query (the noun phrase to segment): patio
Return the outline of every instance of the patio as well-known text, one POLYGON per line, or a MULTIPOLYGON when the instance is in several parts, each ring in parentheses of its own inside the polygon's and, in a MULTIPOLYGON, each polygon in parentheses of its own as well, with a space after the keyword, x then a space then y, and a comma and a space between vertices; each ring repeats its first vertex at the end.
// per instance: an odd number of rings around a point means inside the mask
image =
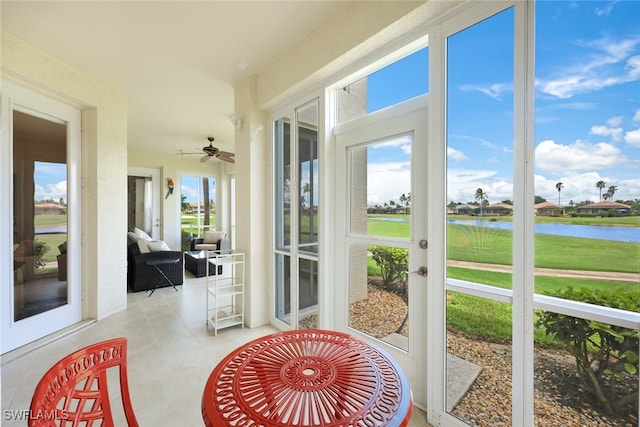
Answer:
MULTIPOLYGON (((171 288, 158 289, 149 299, 146 292, 128 293, 128 309, 101 321, 96 322, 27 353, 18 349, 2 356, 2 394, 3 426, 24 426, 25 420, 8 420, 9 415, 28 410, 35 385, 47 369, 55 362, 73 350, 98 341, 120 336, 128 337, 128 355, 129 383, 134 409, 140 425, 167 425, 177 423, 186 426, 203 426, 200 408, 201 397, 207 377, 217 363, 233 349, 253 339, 276 331, 272 326, 265 326, 253 329, 230 328, 215 336, 206 329, 204 318, 204 296, 205 278, 197 279, 188 274, 178 294, 171 288)), ((422 411, 415 409, 409 425, 413 427, 427 427, 426 416, 422 411)))

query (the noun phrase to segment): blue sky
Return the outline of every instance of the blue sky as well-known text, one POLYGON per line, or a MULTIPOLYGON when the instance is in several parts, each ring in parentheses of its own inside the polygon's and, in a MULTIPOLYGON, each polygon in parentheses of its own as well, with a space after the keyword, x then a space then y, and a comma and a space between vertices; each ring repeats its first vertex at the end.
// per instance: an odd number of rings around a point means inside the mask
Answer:
POLYGON ((34 174, 35 180, 35 190, 34 200, 40 201, 51 200, 58 202, 62 199, 65 204, 67 201, 66 164, 61 164, 42 162, 35 162, 34 174))
MULTIPOLYGON (((181 195, 186 196, 187 202, 192 203, 203 202, 202 185, 201 177, 191 176, 182 176, 180 179, 180 187, 181 195)), ((216 190, 215 179, 210 178, 209 191, 211 200, 216 201, 216 190)))
MULTIPOLYGON (((536 6, 536 88, 535 133, 536 194, 554 203, 558 202, 557 182, 562 182, 561 203, 599 200, 598 180, 619 187, 613 199, 640 199, 640 32, 640 1, 540 1, 536 6)), ((449 73, 448 78, 448 201, 464 202, 473 201, 476 188, 483 188, 492 203, 513 198, 513 10, 507 10, 451 37, 448 42, 449 73)), ((424 50, 369 77, 369 110, 374 110, 426 92, 427 55, 424 50)), ((389 163, 390 152, 397 157, 401 152, 397 149, 371 151, 369 176, 376 185, 370 185, 369 203, 397 198, 408 186, 408 173, 404 185, 396 175, 393 179, 375 178, 374 174, 398 169, 398 158, 389 163)))

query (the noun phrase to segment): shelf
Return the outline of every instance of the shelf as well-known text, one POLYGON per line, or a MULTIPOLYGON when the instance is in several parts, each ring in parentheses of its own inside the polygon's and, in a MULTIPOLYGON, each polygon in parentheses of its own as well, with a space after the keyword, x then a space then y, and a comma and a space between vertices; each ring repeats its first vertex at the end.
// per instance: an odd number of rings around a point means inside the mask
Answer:
POLYGON ((232 285, 216 287, 208 287, 208 291, 211 295, 216 296, 216 295, 220 297, 229 296, 240 294, 244 293, 243 285, 241 284, 232 285))
POLYGON ((207 253, 207 262, 210 268, 220 269, 216 275, 207 276, 206 311, 207 325, 213 328, 216 335, 219 329, 240 325, 244 328, 244 254, 233 252, 221 254, 211 251, 207 253))

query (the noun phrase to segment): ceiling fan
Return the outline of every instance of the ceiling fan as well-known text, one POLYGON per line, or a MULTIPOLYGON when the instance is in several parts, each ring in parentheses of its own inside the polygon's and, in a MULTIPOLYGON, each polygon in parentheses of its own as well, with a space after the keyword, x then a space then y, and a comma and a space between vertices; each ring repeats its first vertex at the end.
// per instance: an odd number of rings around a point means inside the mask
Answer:
POLYGON ((200 158, 200 162, 205 162, 211 158, 215 157, 223 161, 231 163, 235 163, 234 157, 234 153, 222 151, 212 145, 215 138, 213 137, 208 137, 209 145, 202 148, 202 152, 185 152, 181 151, 180 155, 203 154, 205 155, 200 158))

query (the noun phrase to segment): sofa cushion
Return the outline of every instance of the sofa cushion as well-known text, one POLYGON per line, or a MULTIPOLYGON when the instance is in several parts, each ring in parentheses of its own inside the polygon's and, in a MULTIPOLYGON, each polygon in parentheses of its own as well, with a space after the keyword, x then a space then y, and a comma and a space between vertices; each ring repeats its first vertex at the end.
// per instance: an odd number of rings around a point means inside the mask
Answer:
POLYGON ((205 231, 203 235, 203 243, 206 244, 213 244, 215 245, 220 239, 225 237, 226 233, 223 231, 205 231))
POLYGON ((153 239, 144 231, 138 228, 134 228, 134 233, 138 236, 145 240, 149 241, 153 239))
POLYGON ((199 244, 195 244, 194 246, 195 250, 216 250, 218 249, 217 244, 201 243, 199 244))
POLYGON ((148 241, 142 238, 139 238, 137 241, 137 245, 141 254, 150 253, 150 250, 148 245, 148 241))
POLYGON ((157 241, 146 241, 147 245, 150 252, 154 252, 169 251, 171 250, 168 246, 164 241, 159 240, 157 241))

